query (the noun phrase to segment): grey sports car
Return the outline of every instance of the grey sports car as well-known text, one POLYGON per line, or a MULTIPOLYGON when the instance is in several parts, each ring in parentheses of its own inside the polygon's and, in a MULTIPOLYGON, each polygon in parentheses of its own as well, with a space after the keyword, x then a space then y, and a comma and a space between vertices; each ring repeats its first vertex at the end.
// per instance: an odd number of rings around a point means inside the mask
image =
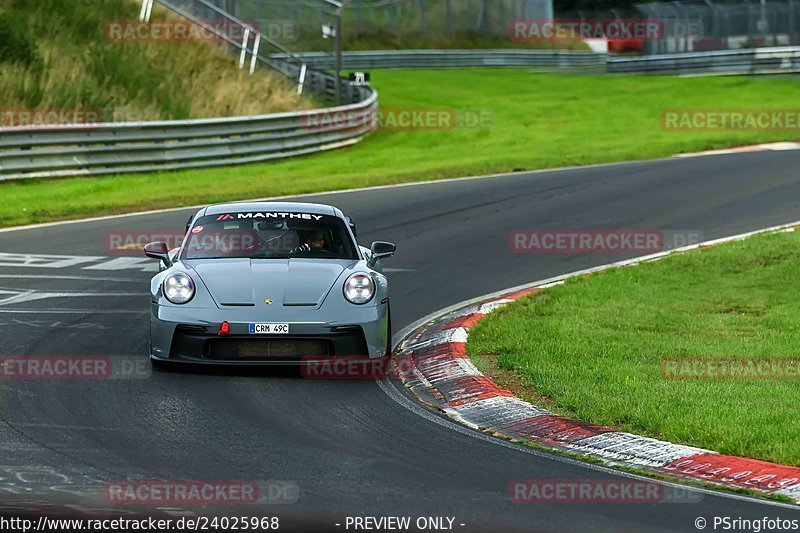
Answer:
POLYGON ((317 204, 260 202, 217 205, 204 208, 190 219, 181 249, 169 251, 163 241, 146 245, 145 254, 162 262, 161 270, 151 281, 151 315, 150 358, 154 365, 178 362, 251 365, 296 364, 310 358, 360 357, 369 360, 384 358, 390 354, 391 333, 388 280, 382 273, 380 260, 395 254, 395 244, 374 241, 370 249, 358 246, 353 221, 335 207, 317 204))

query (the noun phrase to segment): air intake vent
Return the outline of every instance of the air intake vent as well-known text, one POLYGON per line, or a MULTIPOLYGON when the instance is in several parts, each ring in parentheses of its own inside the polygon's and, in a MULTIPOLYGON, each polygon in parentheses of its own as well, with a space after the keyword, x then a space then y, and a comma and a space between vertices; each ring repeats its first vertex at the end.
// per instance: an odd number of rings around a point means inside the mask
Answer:
POLYGON ((209 359, 222 360, 263 360, 290 359, 314 356, 314 357, 331 355, 331 343, 327 340, 305 339, 264 339, 250 340, 228 339, 213 339, 207 342, 205 357, 209 359))

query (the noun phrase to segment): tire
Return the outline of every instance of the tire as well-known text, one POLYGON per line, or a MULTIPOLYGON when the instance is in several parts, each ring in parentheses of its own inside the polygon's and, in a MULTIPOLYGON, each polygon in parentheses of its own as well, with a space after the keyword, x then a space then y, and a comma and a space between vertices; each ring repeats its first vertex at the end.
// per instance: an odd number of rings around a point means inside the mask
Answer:
POLYGON ((392 331, 391 314, 391 310, 390 305, 387 310, 387 337, 386 356, 391 358, 392 352, 392 331))

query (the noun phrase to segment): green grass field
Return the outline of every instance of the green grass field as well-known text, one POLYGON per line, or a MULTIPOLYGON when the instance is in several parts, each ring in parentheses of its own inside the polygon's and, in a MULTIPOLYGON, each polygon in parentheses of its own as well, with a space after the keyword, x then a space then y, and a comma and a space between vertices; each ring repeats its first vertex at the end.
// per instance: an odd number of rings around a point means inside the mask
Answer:
POLYGON ((661 125, 662 110, 678 108, 793 108, 800 97, 800 87, 794 79, 730 77, 692 78, 549 74, 534 74, 525 69, 469 69, 428 71, 418 70, 374 71, 373 78, 383 109, 468 109, 484 111, 495 117, 491 128, 426 131, 380 131, 353 148, 297 159, 233 168, 142 175, 56 180, 34 180, 0 184, 0 227, 60 219, 191 204, 358 187, 499 172, 661 157, 683 152, 726 147, 763 141, 792 139, 792 132, 768 131, 702 133, 664 130, 661 125))
POLYGON ((694 358, 775 358, 786 363, 800 355, 800 287, 796 281, 800 265, 800 232, 764 235, 633 267, 616 269, 572 280, 510 304, 485 318, 469 333, 468 352, 479 367, 526 399, 560 413, 608 426, 725 453, 800 466, 800 419, 796 416, 800 396, 800 377, 788 372, 789 379, 671 379, 669 360, 676 360, 680 370, 694 358))

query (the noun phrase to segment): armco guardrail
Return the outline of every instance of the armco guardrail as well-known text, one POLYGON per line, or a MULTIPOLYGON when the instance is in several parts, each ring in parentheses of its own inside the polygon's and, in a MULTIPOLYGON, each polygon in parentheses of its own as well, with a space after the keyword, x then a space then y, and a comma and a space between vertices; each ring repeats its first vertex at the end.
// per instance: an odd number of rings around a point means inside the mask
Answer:
POLYGON ((0 128, 0 180, 28 178, 142 172, 242 164, 307 154, 353 144, 375 128, 375 121, 368 118, 377 110, 377 93, 363 88, 365 98, 361 102, 344 106, 305 111, 257 116, 177 121, 81 125, 65 127, 37 128, 26 127, 0 128), (363 120, 331 120, 332 116, 363 117, 363 120))
MULTIPOLYGON (((343 53, 343 64, 345 69, 396 68, 518 67, 549 67, 568 68, 605 67, 606 55, 587 51, 551 50, 497 49, 499 50, 400 50, 378 51, 352 51, 343 53)), ((322 52, 306 52, 293 55, 318 69, 333 69, 335 64, 335 59, 331 54, 322 52)), ((287 57, 283 54, 271 54, 271 59, 280 61, 287 57)))
MULTIPOLYGON (((495 67, 601 68, 612 74, 680 74, 685 73, 708 74, 725 73, 758 74, 791 73, 800 71, 800 46, 699 52, 645 56, 628 56, 622 57, 601 53, 561 50, 415 50, 346 52, 343 56, 344 67, 348 69, 495 67)), ((295 57, 319 69, 333 69, 334 59, 330 54, 321 52, 295 53, 295 57)), ((280 61, 286 57, 282 54, 271 54, 271 60, 280 61)))
POLYGON ((714 51, 634 57, 609 57, 607 63, 607 72, 615 74, 768 74, 800 72, 800 47, 777 47, 771 48, 714 51))
MULTIPOLYGON (((343 97, 352 104, 333 108, 261 116, 182 121, 86 125, 45 129, 17 128, 0 128, 0 180, 78 175, 95 175, 241 164, 306 154, 353 144, 375 128, 375 120, 333 120, 325 127, 316 126, 320 118, 340 113, 361 117, 377 110, 377 95, 369 88, 345 84, 343 97)), ((528 50, 480 50, 470 51, 438 50, 355 52, 345 53, 344 62, 347 69, 474 67, 478 66, 603 67, 613 74, 705 74, 728 73, 753 74, 794 73, 800 71, 800 46, 634 57, 614 57, 589 52, 528 50)), ((332 66, 332 57, 324 53, 303 53, 287 57, 277 54, 257 59, 283 69, 289 78, 298 76, 303 63, 311 66, 305 74, 306 85, 315 87, 314 94, 327 99, 335 93, 335 78, 320 71, 332 66)))

